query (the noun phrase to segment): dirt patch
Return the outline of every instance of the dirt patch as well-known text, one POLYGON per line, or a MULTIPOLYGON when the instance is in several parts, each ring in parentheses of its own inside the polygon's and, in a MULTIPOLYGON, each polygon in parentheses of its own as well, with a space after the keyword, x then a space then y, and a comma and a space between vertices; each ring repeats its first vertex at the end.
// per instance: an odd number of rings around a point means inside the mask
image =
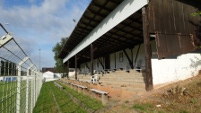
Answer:
POLYGON ((142 113, 148 113, 152 112, 157 113, 175 112, 180 113, 201 113, 201 75, 198 75, 198 76, 182 81, 175 83, 169 85, 152 91, 145 93, 133 100, 119 101, 119 103, 112 107, 111 108, 108 112, 117 110, 118 111, 133 113, 139 112, 142 113))
MULTIPOLYGON (((133 98, 119 97, 118 96, 119 93, 110 91, 110 95, 116 95, 116 98, 115 96, 111 99, 109 104, 108 105, 104 110, 101 110, 101 113, 152 113, 169 113, 173 112, 180 113, 201 113, 201 75, 199 75, 192 78, 174 83, 154 90, 149 92, 142 93, 138 95, 132 95, 132 97, 133 98)), ((110 89, 106 86, 104 90, 108 90, 110 89)), ((124 93, 125 97, 127 95, 125 91, 124 93)), ((95 88, 99 88, 98 84, 95 88)), ((128 95, 131 95, 129 92, 128 95)), ((90 86, 89 83, 88 86, 90 86)))

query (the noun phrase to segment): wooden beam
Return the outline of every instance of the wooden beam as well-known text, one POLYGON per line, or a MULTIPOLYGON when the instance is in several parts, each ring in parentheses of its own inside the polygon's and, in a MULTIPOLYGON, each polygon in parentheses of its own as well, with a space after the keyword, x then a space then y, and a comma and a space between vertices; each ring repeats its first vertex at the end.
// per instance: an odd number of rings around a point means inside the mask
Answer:
POLYGON ((93 44, 90 44, 90 49, 91 47, 90 52, 91 50, 91 54, 90 57, 91 55, 90 67, 91 77, 93 74, 93 44))
POLYGON ((85 62, 86 67, 89 69, 90 69, 87 63, 85 62))
POLYGON ((152 53, 150 41, 149 30, 149 21, 148 14, 148 10, 147 6, 146 6, 142 8, 143 24, 143 36, 144 38, 145 52, 146 68, 146 90, 149 91, 153 90, 153 79, 152 74, 151 59, 151 51, 152 53))
POLYGON ((66 69, 67 76, 65 77, 69 78, 69 65, 70 63, 68 59, 67 64, 67 71, 66 69))
POLYGON ((77 80, 77 55, 75 55, 75 80, 77 80))
POLYGON ((135 66, 136 64, 137 59, 139 52, 139 50, 141 45, 141 43, 138 47, 137 51, 134 62, 135 62, 135 66))
MULTIPOLYGON (((131 54, 131 58, 132 64, 133 66, 133 50, 134 49, 130 48, 131 54)), ((134 66, 133 67, 134 69, 134 66)))
POLYGON ((116 52, 114 53, 115 65, 115 70, 116 68, 116 52))
POLYGON ((98 60, 104 70, 104 65, 103 64, 98 57, 98 60))
POLYGON ((125 48, 123 51, 126 56, 126 57, 129 62, 130 67, 133 69, 133 63, 129 57, 126 51, 125 52, 125 48))

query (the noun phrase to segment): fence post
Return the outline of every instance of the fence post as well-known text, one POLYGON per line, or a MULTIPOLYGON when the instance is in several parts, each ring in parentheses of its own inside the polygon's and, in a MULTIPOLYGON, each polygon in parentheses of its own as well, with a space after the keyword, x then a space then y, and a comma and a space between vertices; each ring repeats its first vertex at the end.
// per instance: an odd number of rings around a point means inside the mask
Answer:
POLYGON ((34 87, 34 94, 33 92, 34 96, 33 107, 35 107, 36 101, 36 76, 37 72, 35 72, 34 77, 34 81, 33 79, 34 83, 33 81, 34 85, 33 84, 34 87))
MULTIPOLYGON (((31 77, 31 88, 30 86, 31 90, 31 113, 32 113, 33 107, 33 78, 31 77)), ((34 74, 34 72, 32 72, 31 76, 33 76, 34 74)))
POLYGON ((16 105, 16 113, 20 113, 20 100, 21 98, 20 99, 21 93, 20 94, 21 91, 21 73, 22 69, 21 68, 22 64, 28 60, 30 58, 26 57, 18 64, 18 71, 17 84, 17 92, 16 105))
POLYGON ((36 71, 35 73, 36 69, 36 66, 34 70, 33 69, 31 76, 32 74, 31 79, 31 113, 33 112, 34 104, 34 78, 36 71))
POLYGON ((27 74, 26 87, 26 113, 29 113, 29 103, 30 105, 29 100, 29 88, 30 90, 29 83, 30 69, 33 65, 33 64, 28 68, 27 69, 27 74))

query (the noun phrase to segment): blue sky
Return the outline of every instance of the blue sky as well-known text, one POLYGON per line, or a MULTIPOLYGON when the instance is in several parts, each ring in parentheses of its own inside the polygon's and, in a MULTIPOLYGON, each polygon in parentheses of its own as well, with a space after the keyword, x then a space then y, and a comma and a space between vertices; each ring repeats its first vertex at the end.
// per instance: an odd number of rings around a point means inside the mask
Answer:
MULTIPOLYGON (((39 49, 41 49, 41 67, 53 67, 55 64, 54 58, 54 54, 52 50, 56 43, 60 41, 62 37, 68 37, 71 33, 74 28, 75 24, 72 19, 74 19, 78 22, 86 8, 89 4, 91 0, 0 0, 0 23, 4 24, 4 26, 9 32, 13 33, 15 39, 21 46, 26 53, 34 62, 39 67, 39 49), (9 23, 7 25, 4 23, 9 23)), ((3 35, 0 31, 1 37, 3 35)))

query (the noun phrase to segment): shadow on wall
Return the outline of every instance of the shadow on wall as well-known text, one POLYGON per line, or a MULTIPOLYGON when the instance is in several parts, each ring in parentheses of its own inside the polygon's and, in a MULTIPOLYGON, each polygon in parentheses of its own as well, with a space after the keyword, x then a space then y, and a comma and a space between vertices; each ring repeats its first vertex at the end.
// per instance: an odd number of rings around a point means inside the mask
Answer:
MULTIPOLYGON (((178 59, 176 58, 180 55, 171 55, 173 56, 168 56, 163 59, 178 59)), ((162 59, 158 59, 158 58, 157 54, 153 54, 152 57, 152 59, 164 60, 162 59)))
MULTIPOLYGON (((191 63, 189 67, 194 69, 195 70, 191 72, 192 74, 192 76, 194 76, 196 71, 198 70, 198 67, 201 67, 201 61, 198 57, 194 56, 194 58, 190 58, 191 63)), ((196 53, 198 53, 198 51, 199 51, 199 55, 201 52, 200 50, 199 50, 198 49, 196 53)))
MULTIPOLYGON (((200 54, 201 56, 201 48, 199 49, 197 49, 191 52, 187 53, 184 54, 200 54)), ((165 59, 176 59, 181 55, 171 55, 173 56, 168 56, 164 58, 165 59)), ((153 54, 152 57, 152 59, 158 59, 158 58, 157 54, 153 54)), ((159 60, 163 60, 164 59, 159 59, 159 60)), ((198 59, 197 57, 196 59, 198 59)), ((192 66, 194 66, 193 64, 192 66)))
MULTIPOLYGON (((199 71, 198 67, 201 67, 201 62, 200 58, 199 58, 196 56, 192 57, 194 58, 189 58, 190 62, 191 62, 188 68, 187 66, 186 69, 189 68, 193 69, 193 71, 191 71, 191 76, 192 76, 196 75, 194 74, 197 73, 198 69, 199 71)), ((187 54, 199 54, 201 57, 201 49, 198 49, 194 51, 187 54)))

